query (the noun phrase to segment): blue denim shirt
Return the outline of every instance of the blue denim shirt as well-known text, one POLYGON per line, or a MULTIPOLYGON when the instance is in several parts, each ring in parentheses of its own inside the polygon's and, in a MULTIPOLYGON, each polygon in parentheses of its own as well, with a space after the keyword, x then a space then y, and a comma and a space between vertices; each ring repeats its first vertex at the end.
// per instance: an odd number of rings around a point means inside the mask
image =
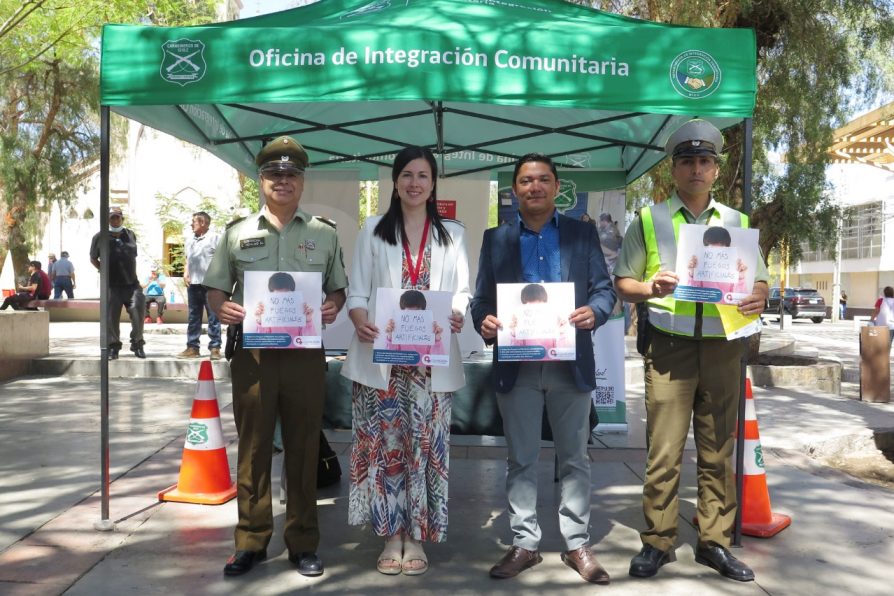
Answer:
POLYGON ((557 282, 561 281, 561 263, 559 245, 558 211, 554 210, 553 215, 550 219, 541 229, 539 233, 531 230, 527 227, 519 214, 518 219, 520 227, 520 245, 522 272, 523 281, 531 283, 538 283, 557 282))

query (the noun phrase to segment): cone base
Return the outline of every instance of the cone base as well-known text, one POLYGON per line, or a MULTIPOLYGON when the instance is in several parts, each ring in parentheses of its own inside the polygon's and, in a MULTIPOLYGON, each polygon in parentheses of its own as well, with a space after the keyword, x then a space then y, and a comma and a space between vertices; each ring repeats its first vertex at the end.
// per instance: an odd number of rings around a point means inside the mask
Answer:
POLYGON ((237 490, 235 482, 226 490, 214 493, 186 493, 179 491, 176 484, 157 493, 159 501, 176 502, 210 505, 219 505, 227 502, 236 497, 237 490))
POLYGON ((769 538, 774 536, 786 528, 790 526, 792 521, 790 517, 783 514, 771 513, 772 520, 768 523, 764 524, 750 523, 743 522, 742 527, 742 534, 749 536, 763 538, 769 538))

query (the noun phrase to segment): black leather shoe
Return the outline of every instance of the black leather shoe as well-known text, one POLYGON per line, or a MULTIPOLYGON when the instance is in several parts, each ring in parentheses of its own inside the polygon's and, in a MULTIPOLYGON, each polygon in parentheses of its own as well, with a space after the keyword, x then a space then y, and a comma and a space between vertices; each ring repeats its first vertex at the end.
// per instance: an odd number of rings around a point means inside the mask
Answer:
POLYGON ((237 551, 228 559, 224 569, 224 574, 228 576, 236 576, 244 574, 251 570, 255 565, 266 558, 266 551, 237 551))
POLYGON ((660 567, 668 563, 676 560, 674 550, 664 551, 647 544, 641 550, 631 561, 629 571, 629 575, 634 577, 645 578, 652 577, 656 575, 660 567))
POLYGON ((322 562, 315 552, 302 552, 297 555, 290 555, 289 560, 297 565, 298 573, 304 576, 312 577, 322 575, 324 571, 324 567, 322 562))
POLYGON ((109 349, 108 358, 110 360, 117 360, 119 357, 119 349, 115 348, 111 348, 109 349))
POLYGON ((147 358, 143 348, 141 347, 137 347, 132 349, 132 351, 137 358, 143 359, 147 358))
POLYGON ((735 558, 726 548, 716 545, 711 546, 698 546, 696 550, 695 562, 708 566, 716 570, 725 577, 738 581, 754 581, 754 572, 744 563, 735 558))

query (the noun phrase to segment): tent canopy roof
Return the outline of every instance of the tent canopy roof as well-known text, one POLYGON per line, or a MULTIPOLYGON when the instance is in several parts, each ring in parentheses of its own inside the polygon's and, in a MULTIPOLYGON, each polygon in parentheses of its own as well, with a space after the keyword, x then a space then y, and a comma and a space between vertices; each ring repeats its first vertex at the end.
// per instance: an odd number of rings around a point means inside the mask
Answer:
POLYGON ((690 117, 703 117, 724 128, 750 116, 754 107, 756 56, 752 30, 685 28, 635 20, 553 0, 329 0, 300 8, 244 20, 197 27, 173 28, 109 25, 103 29, 101 102, 123 115, 206 148, 247 175, 256 174, 253 158, 265 140, 280 134, 293 134, 309 151, 312 167, 361 169, 363 177, 377 177, 376 166, 390 166, 392 155, 408 144, 428 146, 438 154, 447 175, 509 168, 517 156, 533 151, 553 155, 561 165, 623 174, 630 183, 664 157, 663 144, 670 132, 690 117))

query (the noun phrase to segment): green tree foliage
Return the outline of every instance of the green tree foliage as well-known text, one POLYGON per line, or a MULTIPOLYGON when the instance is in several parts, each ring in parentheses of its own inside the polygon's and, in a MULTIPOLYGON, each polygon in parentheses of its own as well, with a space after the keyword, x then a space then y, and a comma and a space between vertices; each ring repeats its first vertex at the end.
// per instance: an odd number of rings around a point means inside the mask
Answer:
MULTIPOLYGON (((855 115, 876 105, 880 94, 890 93, 894 86, 894 1, 885 0, 599 0, 574 2, 613 12, 660 22, 707 27, 733 27, 754 28, 757 37, 758 87, 754 117, 754 198, 753 225, 761 229, 761 247, 765 254, 783 242, 791 248, 791 260, 799 258, 802 241, 813 247, 833 246, 840 212, 830 197, 825 174, 833 131, 855 115), (783 156, 781 165, 770 162, 773 153, 783 156)), ((734 206, 742 205, 743 131, 741 127, 726 132, 727 160, 715 189, 719 199, 734 206)), ((633 194, 650 195, 652 199, 664 199, 672 188, 667 162, 634 187, 633 194)))
POLYGON ((12 251, 15 271, 24 271, 34 242, 53 203, 67 204, 85 181, 99 155, 98 95, 99 91, 99 38, 103 24, 113 22, 176 25, 198 24, 214 20, 214 0, 160 0, 152 4, 129 0, 0 0, 0 197, 0 213, 3 217, 0 227, 0 245, 12 251))

